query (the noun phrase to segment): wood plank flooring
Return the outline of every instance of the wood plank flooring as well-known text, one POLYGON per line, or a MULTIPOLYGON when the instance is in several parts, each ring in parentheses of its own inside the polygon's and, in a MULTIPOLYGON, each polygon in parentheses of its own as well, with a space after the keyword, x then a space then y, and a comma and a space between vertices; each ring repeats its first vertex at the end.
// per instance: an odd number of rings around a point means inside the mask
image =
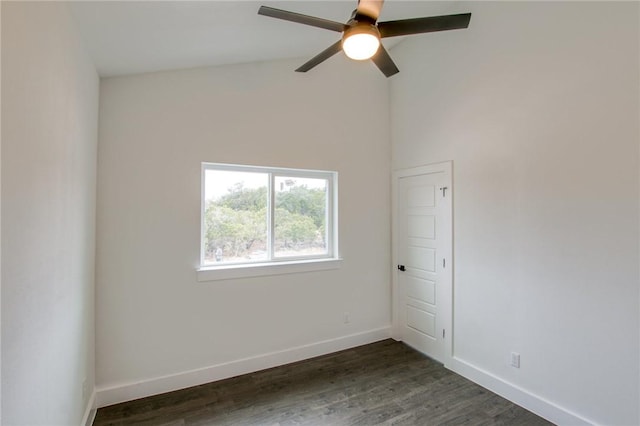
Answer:
POLYGON ((367 425, 551 425, 547 421, 444 368, 439 364, 399 342, 387 340, 379 342, 308 360, 216 382, 99 409, 94 422, 94 426, 115 425, 192 426, 201 425, 367 425))

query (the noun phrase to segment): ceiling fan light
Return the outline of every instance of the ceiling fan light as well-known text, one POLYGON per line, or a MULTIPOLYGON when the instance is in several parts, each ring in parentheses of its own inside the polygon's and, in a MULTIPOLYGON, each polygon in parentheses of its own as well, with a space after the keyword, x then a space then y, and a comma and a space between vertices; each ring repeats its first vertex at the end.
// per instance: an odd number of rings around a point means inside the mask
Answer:
POLYGON ((355 26, 345 31, 342 44, 342 47, 346 55, 350 58, 356 60, 365 60, 371 58, 377 51, 380 45, 379 33, 375 27, 371 25, 366 25, 364 26, 355 26))

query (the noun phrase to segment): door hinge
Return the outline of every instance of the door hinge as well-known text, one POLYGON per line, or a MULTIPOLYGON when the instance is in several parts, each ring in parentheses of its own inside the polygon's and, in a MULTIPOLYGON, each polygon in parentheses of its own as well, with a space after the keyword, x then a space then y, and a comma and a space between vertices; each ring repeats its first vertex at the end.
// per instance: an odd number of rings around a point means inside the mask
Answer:
POLYGON ((442 267, 445 268, 446 266, 446 261, 444 257, 442 260, 442 267))
POLYGON ((444 340, 445 337, 445 329, 442 330, 442 336, 444 340))
POLYGON ((405 271, 406 269, 404 265, 399 265, 398 264, 397 269, 401 271, 405 271))
POLYGON ((446 190, 449 188, 447 187, 441 187, 440 189, 442 192, 442 196, 445 197, 446 195, 446 190))

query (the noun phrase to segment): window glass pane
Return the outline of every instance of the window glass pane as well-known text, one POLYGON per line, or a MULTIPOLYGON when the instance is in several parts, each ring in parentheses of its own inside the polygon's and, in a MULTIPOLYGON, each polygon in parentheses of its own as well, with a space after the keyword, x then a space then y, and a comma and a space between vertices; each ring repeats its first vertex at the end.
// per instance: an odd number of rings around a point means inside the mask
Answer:
POLYGON ((205 174, 204 239, 204 264, 214 264, 263 261, 268 259, 267 248, 267 217, 268 183, 269 175, 265 173, 212 170, 206 169, 205 174))
POLYGON ((289 177, 276 176, 274 182, 275 197, 274 238, 274 257, 283 257, 315 256, 327 254, 327 197, 328 183, 326 179, 289 177))

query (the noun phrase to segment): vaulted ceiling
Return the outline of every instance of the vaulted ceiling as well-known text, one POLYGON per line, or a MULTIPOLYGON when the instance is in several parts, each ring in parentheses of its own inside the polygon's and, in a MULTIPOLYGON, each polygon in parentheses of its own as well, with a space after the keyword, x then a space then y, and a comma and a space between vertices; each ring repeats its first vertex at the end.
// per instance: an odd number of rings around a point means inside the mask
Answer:
MULTIPOLYGON (((301 58, 301 64, 339 39, 339 33, 257 15, 260 4, 346 23, 358 0, 340 1, 234 1, 102 1, 70 2, 71 9, 87 48, 101 76, 113 76, 175 69, 232 64, 292 58, 301 58)), ((386 0, 380 17, 380 21, 462 12, 456 2, 386 0)), ((396 38, 383 40, 387 49, 401 40, 396 38)), ((428 34, 414 37, 429 37, 428 34)))

